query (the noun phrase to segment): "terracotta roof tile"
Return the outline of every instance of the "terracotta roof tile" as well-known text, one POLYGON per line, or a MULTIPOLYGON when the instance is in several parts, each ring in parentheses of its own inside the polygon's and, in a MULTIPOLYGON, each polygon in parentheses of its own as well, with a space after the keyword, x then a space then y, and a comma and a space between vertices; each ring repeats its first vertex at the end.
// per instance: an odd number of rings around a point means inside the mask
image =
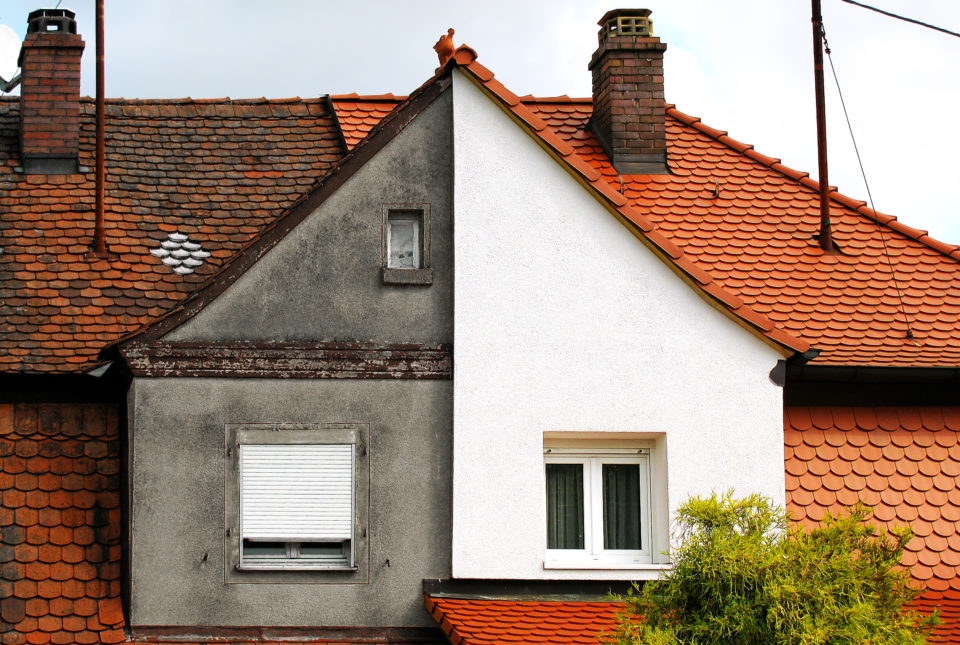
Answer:
MULTIPOLYGON (((615 625, 615 613, 622 608, 622 604, 611 602, 534 601, 451 598, 425 595, 426 607, 451 642, 460 645, 475 645, 509 643, 536 645, 558 645, 572 643, 595 644, 602 633, 612 630, 615 625)), ((928 591, 912 606, 925 615, 939 610, 942 623, 936 630, 930 642, 950 644, 960 643, 960 590, 928 591)))
POLYGON ((0 629, 4 643, 40 642, 83 643, 117 642, 122 633, 109 629, 123 622, 119 607, 120 581, 120 511, 118 465, 119 408, 113 404, 0 404, 0 488, 3 492, 3 527, 0 543, 0 566, 3 580, 12 585, 12 594, 3 593, 0 629), (88 619, 99 611, 99 622, 91 623, 88 619))
POLYGON ((859 500, 874 506, 874 519, 881 525, 911 524, 916 536, 909 545, 904 564, 911 566, 912 576, 933 591, 951 590, 960 593, 960 577, 956 569, 960 554, 960 499, 957 476, 960 471, 960 451, 952 453, 939 442, 955 446, 960 419, 960 407, 879 407, 875 408, 811 407, 786 407, 784 427, 787 506, 797 521, 806 524, 820 521, 828 511, 836 513, 859 500), (821 454, 825 446, 831 447, 828 455, 821 454))
POLYGON ((391 94, 372 96, 360 96, 356 94, 347 95, 332 95, 331 99, 349 149, 353 149, 362 140, 398 105, 407 98, 403 96, 395 96, 391 94))
POLYGON ((452 643, 471 645, 510 643, 537 645, 595 644, 600 633, 611 629, 615 626, 614 614, 623 606, 618 602, 602 602, 491 600, 479 600, 428 596, 424 597, 426 606, 452 643))

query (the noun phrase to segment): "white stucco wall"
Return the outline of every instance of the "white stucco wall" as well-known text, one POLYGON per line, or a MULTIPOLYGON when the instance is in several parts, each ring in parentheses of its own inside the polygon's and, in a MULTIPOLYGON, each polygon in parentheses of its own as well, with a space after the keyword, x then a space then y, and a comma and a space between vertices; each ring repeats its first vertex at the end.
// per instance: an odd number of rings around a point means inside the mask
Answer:
POLYGON ((454 75, 455 306, 453 575, 471 578, 643 578, 655 572, 545 569, 545 497, 543 467, 544 432, 648 433, 659 438, 657 458, 666 460, 667 495, 657 491, 664 506, 674 508, 691 494, 732 489, 739 493, 760 492, 783 504, 784 492, 781 391, 768 378, 780 355, 701 299, 468 79, 457 71, 454 75))

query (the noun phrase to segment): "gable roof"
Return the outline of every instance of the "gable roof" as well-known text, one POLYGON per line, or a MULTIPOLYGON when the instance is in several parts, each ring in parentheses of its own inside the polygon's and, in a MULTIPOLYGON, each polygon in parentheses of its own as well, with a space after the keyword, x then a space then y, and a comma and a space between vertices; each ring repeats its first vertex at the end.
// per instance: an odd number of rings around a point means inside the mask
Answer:
POLYGON ((94 258, 89 249, 93 234, 94 166, 94 105, 89 99, 82 102, 80 164, 89 168, 81 175, 25 175, 17 171, 19 103, 15 97, 0 99, 0 295, 0 372, 79 372, 95 366, 103 346, 151 321, 178 304, 329 171, 344 152, 327 99, 107 101, 106 117, 107 169, 105 228, 109 256, 94 258), (192 274, 180 275, 153 253, 175 232, 187 235, 209 254, 192 274))
POLYGON ((438 73, 399 104, 369 130, 357 128, 351 131, 351 137, 356 143, 326 175, 261 230, 258 235, 252 236, 233 258, 194 290, 190 297, 148 323, 106 345, 101 355, 111 355, 121 345, 133 342, 154 341, 192 317, 214 300, 265 254, 313 212, 374 155, 385 146, 449 87, 449 80, 438 73))
MULTIPOLYGON (((706 274, 711 282, 744 304, 743 312, 764 320, 769 332, 801 339, 820 352, 812 365, 892 367, 955 367, 960 365, 960 248, 939 241, 832 189, 830 195, 834 237, 842 252, 826 256, 816 243, 819 221, 819 186, 809 175, 790 168, 671 106, 666 107, 670 175, 618 175, 589 126, 592 99, 517 97, 495 79, 470 48, 462 45, 450 63, 467 71, 535 134, 569 163, 569 167, 611 199, 612 204, 645 227, 655 227, 653 240, 663 237, 706 274), (556 149, 556 139, 570 147, 556 149)), ((363 136, 370 125, 355 118, 356 137, 363 136)), ((389 97, 371 97, 382 111, 389 103, 389 97)))
MULTIPOLYGON (((303 198, 339 161, 390 116, 407 97, 341 95, 315 100, 109 101, 107 111, 108 169, 106 228, 110 258, 92 258, 85 245, 92 235, 93 172, 71 176, 26 176, 16 172, 18 102, 10 98, 0 101, 0 188, 7 197, 0 206, 0 290, 0 370, 11 372, 79 372, 95 367, 99 349, 144 327, 175 308, 303 198), (190 275, 180 276, 151 254, 174 232, 184 233, 211 255, 190 275)), ((960 366, 960 252, 834 191, 832 217, 841 255, 824 255, 813 239, 819 222, 817 183, 668 105, 666 114, 671 175, 618 176, 588 126, 592 102, 587 99, 516 97, 476 60, 476 53, 464 45, 424 88, 455 66, 465 71, 682 277, 716 305, 771 342, 792 351, 819 350, 812 365, 923 367, 960 366)), ((82 104, 81 165, 92 166, 93 102, 82 104)))
MULTIPOLYGON (((108 244, 115 255, 102 260, 88 256, 93 176, 26 176, 16 172, 16 102, 0 100, 0 216, 4 225, 0 233, 0 371, 80 371, 95 365, 97 350, 182 305, 215 275, 241 268, 269 246, 262 236, 281 231, 282 215, 310 209, 309 190, 348 162, 342 140, 354 152, 370 134, 392 124, 400 128, 398 106, 414 98, 343 96, 328 100, 111 101, 108 105, 108 244), (177 275, 151 252, 177 230, 186 233, 212 254, 192 274, 177 275)), ((515 97, 478 64, 470 49, 452 63, 466 70, 573 173, 701 290, 772 340, 800 350, 808 341, 824 350, 817 362, 842 365, 957 366, 958 252, 834 192, 837 239, 847 255, 823 257, 809 241, 817 222, 815 183, 670 107, 667 113, 672 175, 617 177, 588 127, 591 103, 584 99, 515 97), (900 297, 913 319, 914 344, 896 336, 900 297), (891 263, 898 276, 899 297, 883 272, 891 263)), ((115 417, 103 430, 77 432, 70 415, 87 413, 30 405, 0 407, 0 488, 4 493, 2 548, 12 547, 13 602, 3 604, 3 622, 63 640, 117 642, 123 638, 119 598, 119 526, 115 412, 88 411, 115 417)), ((870 489, 887 505, 877 509, 903 520, 913 507, 931 529, 909 549, 917 561, 917 577, 934 589, 923 598, 924 607, 943 606, 951 622, 940 630, 945 642, 959 642, 957 581, 948 574, 960 548, 946 528, 960 504, 937 476, 956 471, 952 443, 945 458, 936 448, 951 439, 923 412, 897 412, 900 430, 910 431, 910 444, 901 432, 879 447, 887 421, 868 422, 813 410, 789 412, 787 472, 792 509, 811 520, 852 491, 870 489), (844 466, 892 476, 859 490, 859 481, 833 478, 844 466), (810 456, 832 448, 851 457, 826 461, 810 456), (891 470, 910 469, 917 464, 907 489, 891 470), (938 503, 933 491, 946 492, 948 503, 938 503), (923 504, 913 504, 914 492, 924 493, 923 504)), ((92 104, 83 103, 81 165, 92 165, 92 104)), ((513 617, 551 623, 557 616, 553 606, 521 611, 513 617)), ((450 626, 470 603, 433 605, 450 626)), ((483 619, 511 637, 521 638, 494 615, 483 619)), ((596 627, 607 604, 595 614, 577 614, 596 627)), ((944 427, 955 434, 957 421, 940 411, 944 427)))
POLYGON ((618 175, 589 126, 592 103, 588 100, 518 98, 503 86, 462 47, 455 60, 551 145, 550 138, 559 138, 568 148, 556 148, 576 172, 611 199, 638 227, 652 226, 724 292, 735 294, 746 310, 770 321, 774 327, 765 331, 803 339, 821 352, 813 364, 834 365, 955 367, 960 363, 960 249, 936 240, 839 193, 831 192, 834 237, 843 252, 834 255, 824 254, 815 241, 819 225, 819 186, 806 175, 791 169, 668 105, 667 124, 669 175, 618 175))
POLYGON ((810 344, 801 338, 785 331, 765 316, 759 313, 696 266, 685 253, 662 234, 654 223, 629 204, 623 193, 613 186, 570 145, 529 108, 520 102, 519 98, 494 78, 494 74, 478 62, 476 52, 466 45, 459 47, 446 66, 456 65, 469 72, 468 76, 497 101, 536 140, 556 158, 625 224, 639 239, 700 294, 722 311, 726 312, 735 320, 789 355, 810 350, 810 344))

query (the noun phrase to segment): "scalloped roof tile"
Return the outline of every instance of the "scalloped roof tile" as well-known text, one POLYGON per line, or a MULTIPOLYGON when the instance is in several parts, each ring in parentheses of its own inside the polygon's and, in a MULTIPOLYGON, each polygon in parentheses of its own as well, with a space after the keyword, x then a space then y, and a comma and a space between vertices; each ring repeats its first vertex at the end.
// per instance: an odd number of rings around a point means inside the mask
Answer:
POLYGON ((874 507, 874 519, 881 526, 910 525, 917 535, 908 545, 903 560, 917 582, 933 592, 960 594, 960 456, 960 407, 806 407, 792 406, 785 409, 784 432, 787 505, 796 520, 805 525, 817 524, 828 512, 836 514, 859 500, 874 507))
POLYGON ((18 128, 19 100, 15 97, 0 99, 0 277, 0 372, 78 372, 96 366, 98 353, 107 343, 135 330, 177 305, 314 185, 343 155, 339 131, 324 99, 131 101, 119 99, 106 102, 107 169, 105 226, 108 258, 91 256, 94 192, 94 107, 89 99, 82 100, 80 162, 89 171, 75 175, 25 175, 15 171, 19 160, 18 128), (210 254, 186 276, 176 273, 151 252, 176 231, 187 235, 210 254))
POLYGON ((614 615, 623 605, 615 602, 532 601, 452 598, 426 595, 424 600, 428 610, 453 645, 498 645, 504 643, 514 643, 521 645, 596 645, 599 633, 612 629, 615 625, 614 615))
MULTIPOLYGON (((603 633, 612 631, 615 626, 615 614, 624 607, 618 602, 579 602, 556 600, 510 600, 455 598, 426 595, 424 604, 453 645, 499 645, 505 643, 515 643, 519 645, 595 645, 603 633)), ((930 641, 934 643, 952 644, 960 643, 960 591, 926 592, 913 606, 922 613, 940 612, 942 624, 937 627, 930 641)))
POLYGON ((349 149, 351 150, 371 132, 393 109, 407 98, 406 96, 396 96, 392 94, 362 96, 355 93, 344 95, 332 95, 331 99, 349 149))

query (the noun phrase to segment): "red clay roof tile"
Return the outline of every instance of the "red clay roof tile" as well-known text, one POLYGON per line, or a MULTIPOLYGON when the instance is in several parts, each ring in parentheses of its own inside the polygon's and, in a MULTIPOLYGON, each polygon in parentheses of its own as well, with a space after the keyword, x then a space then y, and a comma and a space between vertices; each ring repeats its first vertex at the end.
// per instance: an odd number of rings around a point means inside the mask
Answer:
POLYGON ((514 600, 480 600, 425 596, 425 603, 428 610, 441 627, 451 642, 466 645, 492 645, 505 642, 534 645, 566 645, 570 644, 593 645, 602 631, 611 630, 615 625, 614 614, 623 606, 614 602, 530 601, 514 600))
MULTIPOLYGON (((960 544, 960 495, 950 496, 958 491, 956 477, 960 470, 960 451, 952 453, 937 442, 955 445, 957 431, 951 428, 960 425, 960 407, 933 408, 913 407, 848 408, 791 406, 786 408, 784 422, 785 460, 788 509, 802 525, 820 521, 827 512, 837 513, 859 500, 874 506, 874 519, 883 526, 910 523, 917 537, 909 544, 904 564, 911 567, 912 575, 931 589, 950 589, 960 592, 960 578, 956 569, 960 544), (825 462, 818 452, 826 446, 836 444, 842 437, 848 441, 837 448, 836 458, 829 462, 831 475, 822 473, 825 462), (850 462, 851 470, 833 468, 841 459, 850 462), (850 419, 856 420, 856 428, 849 428, 850 419)), ((953 625, 954 633, 960 637, 960 625, 953 625)))
MULTIPOLYGON (((623 608, 619 602, 580 602, 549 600, 507 600, 452 598, 427 595, 424 604, 452 643, 467 645, 492 645, 506 642, 533 645, 564 645, 576 643, 584 645, 596 643, 602 632, 608 632, 615 627, 615 613, 623 608)), ((960 592, 954 589, 942 589, 925 592, 912 606, 925 615, 939 610, 942 622, 930 640, 934 643, 960 643, 960 592)), ((951 573, 940 564, 933 568, 920 566, 933 574, 938 568, 943 576, 951 573)))

